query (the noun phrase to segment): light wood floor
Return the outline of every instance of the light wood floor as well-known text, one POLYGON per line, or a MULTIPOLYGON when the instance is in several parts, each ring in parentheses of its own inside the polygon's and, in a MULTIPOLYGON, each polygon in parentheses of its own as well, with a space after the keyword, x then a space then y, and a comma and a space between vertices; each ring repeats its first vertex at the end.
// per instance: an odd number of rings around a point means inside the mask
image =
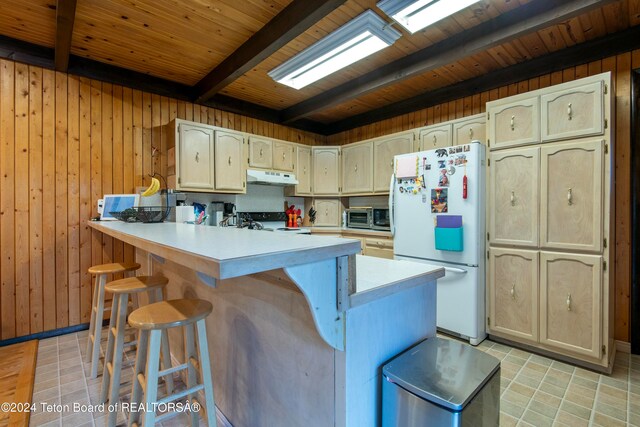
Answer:
MULTIPOLYGON (((19 404, 32 401, 32 395, 34 383, 36 364, 36 358, 38 347, 38 339, 26 342, 12 345, 4 347, 0 347, 0 403, 4 404, 13 402, 19 404)), ((29 426, 29 411, 15 412, 7 412, 3 410, 0 413, 0 426, 29 426)))

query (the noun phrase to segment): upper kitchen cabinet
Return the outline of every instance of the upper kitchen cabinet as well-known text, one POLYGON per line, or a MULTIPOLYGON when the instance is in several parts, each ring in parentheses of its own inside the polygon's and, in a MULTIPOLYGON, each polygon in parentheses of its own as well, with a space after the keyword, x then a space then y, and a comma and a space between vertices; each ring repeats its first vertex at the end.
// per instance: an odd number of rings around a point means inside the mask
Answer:
POLYGON ((373 189, 373 171, 372 167, 373 157, 373 146, 371 142, 365 142, 342 147, 342 193, 345 194, 371 193, 373 189))
POLYGON ((491 149, 497 149, 501 148, 521 145, 538 143, 540 139, 540 118, 539 97, 524 94, 522 97, 514 97, 487 103, 487 110, 489 130, 488 142, 491 149), (514 101, 513 98, 519 98, 514 101))
POLYGON ((419 150, 422 151, 451 146, 452 144, 452 126, 450 122, 449 123, 430 126, 420 130, 419 137, 419 150))
POLYGON ((373 173, 374 177, 373 188, 374 192, 388 192, 390 187, 390 180, 394 170, 394 155, 409 153, 413 151, 414 137, 414 132, 405 132, 405 133, 384 137, 373 141, 373 154, 374 162, 373 173))
POLYGON ((296 154, 297 160, 295 163, 295 174, 298 181, 299 182, 295 189, 295 195, 310 195, 312 192, 312 162, 311 147, 305 146, 296 146, 296 154))
POLYGON ((340 147, 312 147, 313 171, 312 187, 314 195, 340 195, 340 147))
POLYGON ((468 144, 472 141, 479 141, 486 146, 486 118, 485 114, 478 114, 478 115, 462 118, 464 119, 455 120, 452 125, 453 127, 453 146, 459 145, 468 144))
POLYGON ((541 214, 540 243, 541 247, 582 251, 600 252, 603 244, 603 180, 604 140, 542 145, 541 150, 541 214))
POLYGON ((489 204, 489 232, 491 244, 499 244, 515 246, 538 247, 539 177, 540 149, 536 148, 523 148, 491 152, 489 204))
POLYGON ((605 83, 602 80, 586 84, 578 83, 564 89, 547 94, 541 96, 542 121, 541 132, 541 138, 542 142, 564 139, 570 139, 603 134, 605 125, 604 114, 604 97, 605 83))
POLYGON ((176 173, 176 190, 199 191, 214 191, 214 175, 213 171, 214 151, 214 129, 210 126, 177 120, 174 120, 176 141, 175 139, 176 173))
POLYGON ((281 171, 288 171, 290 172, 294 170, 294 145, 290 143, 278 141, 273 141, 273 169, 281 171))
POLYGON ((261 137, 249 136, 249 167, 256 168, 271 169, 273 164, 273 142, 269 139, 261 137))
POLYGON ((246 191, 246 174, 243 159, 247 159, 244 154, 244 139, 242 134, 232 132, 215 130, 215 187, 216 191, 237 193, 246 191))

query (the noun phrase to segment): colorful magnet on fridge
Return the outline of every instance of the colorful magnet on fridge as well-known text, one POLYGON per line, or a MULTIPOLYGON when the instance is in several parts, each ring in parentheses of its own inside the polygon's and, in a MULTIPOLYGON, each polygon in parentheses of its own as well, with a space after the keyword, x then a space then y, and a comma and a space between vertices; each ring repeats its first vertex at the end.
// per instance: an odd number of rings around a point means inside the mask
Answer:
POLYGON ((446 167, 446 160, 438 160, 438 166, 441 170, 442 169, 446 167))
POLYGON ((447 154, 447 150, 445 149, 437 149, 436 152, 437 157, 445 157, 447 154))
POLYGON ((470 145, 465 145, 464 148, 464 152, 469 152, 470 150, 470 145))
POLYGON ((449 185, 449 180, 447 174, 447 170, 445 169, 441 169, 441 174, 439 175, 438 186, 441 187, 448 187, 449 185))

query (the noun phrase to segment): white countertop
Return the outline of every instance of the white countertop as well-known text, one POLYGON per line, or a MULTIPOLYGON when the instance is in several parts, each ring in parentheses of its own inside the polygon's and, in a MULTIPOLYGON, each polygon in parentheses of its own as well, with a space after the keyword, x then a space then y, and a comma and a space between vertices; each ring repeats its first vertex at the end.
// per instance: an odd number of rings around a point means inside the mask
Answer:
POLYGON ((399 291, 423 284, 427 281, 435 280, 445 276, 444 268, 438 266, 404 260, 392 260, 360 255, 356 255, 356 293, 350 296, 350 305, 354 307, 399 291))
POLYGON ((189 262, 187 266, 218 279, 237 277, 244 275, 359 253, 361 244, 358 240, 320 236, 280 233, 231 227, 215 227, 167 222, 150 224, 114 222, 88 222, 91 227, 115 238, 165 258, 180 257, 189 262))

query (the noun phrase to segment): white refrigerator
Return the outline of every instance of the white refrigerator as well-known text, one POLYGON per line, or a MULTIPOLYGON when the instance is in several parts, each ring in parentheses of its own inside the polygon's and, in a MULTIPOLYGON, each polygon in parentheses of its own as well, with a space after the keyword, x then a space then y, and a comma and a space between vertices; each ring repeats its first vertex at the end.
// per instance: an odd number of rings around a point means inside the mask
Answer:
POLYGON ((485 321, 485 176, 486 172, 485 147, 477 141, 469 144, 395 156, 395 167, 390 186, 389 204, 392 233, 394 237, 394 258, 414 261, 443 266, 445 270, 445 277, 437 281, 437 325, 440 330, 468 339, 472 345, 476 345, 486 338, 485 321))

